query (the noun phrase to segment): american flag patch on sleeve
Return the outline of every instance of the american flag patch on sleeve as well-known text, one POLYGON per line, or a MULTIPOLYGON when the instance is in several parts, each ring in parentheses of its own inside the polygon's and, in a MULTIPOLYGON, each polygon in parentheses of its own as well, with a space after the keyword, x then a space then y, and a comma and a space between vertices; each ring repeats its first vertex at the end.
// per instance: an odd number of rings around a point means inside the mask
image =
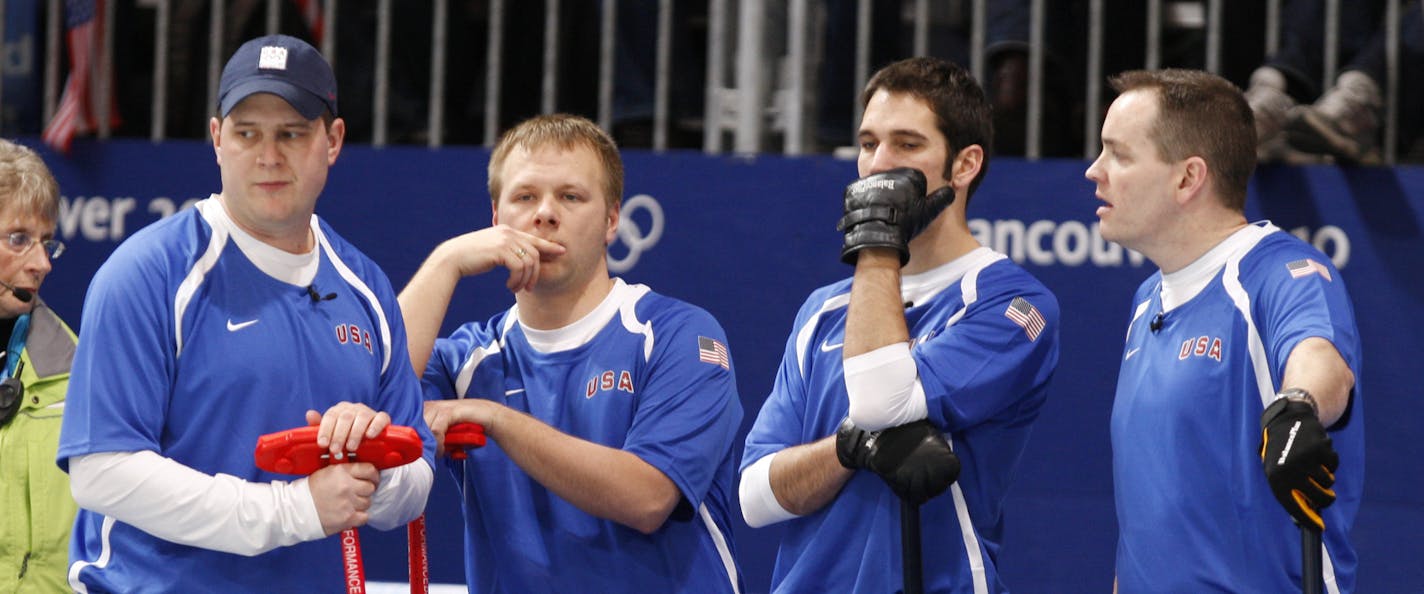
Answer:
POLYGON ((719 365, 725 369, 730 369, 729 357, 727 347, 721 342, 717 340, 699 335, 698 339, 699 361, 719 365))
POLYGON ((1004 315, 1024 330, 1030 341, 1035 341, 1040 334, 1045 329, 1046 323, 1040 312, 1031 304, 1021 297, 1015 297, 1006 310, 1004 315))
POLYGON ((1328 281, 1333 281, 1332 275, 1326 266, 1312 259, 1303 259, 1287 263, 1286 266, 1292 277, 1297 279, 1314 274, 1318 274, 1328 281))

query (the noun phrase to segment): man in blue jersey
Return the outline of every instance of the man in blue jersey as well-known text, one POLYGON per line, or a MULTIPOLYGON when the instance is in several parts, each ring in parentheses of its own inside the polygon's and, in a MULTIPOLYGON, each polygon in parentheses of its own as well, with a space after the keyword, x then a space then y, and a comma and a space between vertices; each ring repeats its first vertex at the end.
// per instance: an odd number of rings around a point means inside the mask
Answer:
POLYGON ((564 114, 529 119, 505 133, 494 149, 488 166, 493 226, 451 239, 436 248, 399 296, 410 327, 412 365, 425 373, 426 419, 438 440, 452 423, 482 424, 491 443, 450 466, 463 494, 467 581, 470 592, 740 592, 742 585, 731 542, 730 499, 734 473, 733 440, 742 416, 724 330, 705 310, 609 276, 605 251, 616 235, 623 184, 622 162, 613 141, 591 121, 564 114), (505 267, 515 304, 484 322, 465 323, 447 338, 435 339, 459 278, 505 267))
POLYGON ((313 213, 329 169, 341 151, 346 124, 337 115, 335 79, 327 62, 312 46, 288 36, 269 36, 247 42, 229 59, 221 78, 218 113, 209 124, 223 191, 143 230, 122 243, 96 274, 86 295, 81 328, 94 340, 78 345, 57 460, 71 475, 73 493, 81 508, 71 541, 69 585, 80 592, 307 592, 347 590, 337 531, 368 524, 385 530, 401 526, 421 514, 433 476, 434 443, 423 423, 418 379, 408 368, 404 329, 393 290, 383 272, 313 213), (392 423, 417 427, 427 443, 423 459, 384 471, 362 461, 328 466, 302 479, 257 469, 252 452, 260 435, 308 424, 319 426, 318 444, 340 457, 392 423))
POLYGON ((1301 584, 1300 532, 1292 523, 1324 529, 1323 575, 1328 592, 1353 592, 1358 561, 1348 537, 1360 501, 1363 478, 1363 410, 1359 385, 1360 343, 1344 281, 1327 256, 1268 222, 1249 224, 1243 213, 1248 181, 1256 162, 1254 125, 1250 109, 1237 88, 1216 76, 1194 70, 1130 71, 1110 79, 1119 95, 1110 107, 1102 129, 1102 153, 1085 174, 1096 185, 1102 236, 1144 254, 1161 268, 1135 294, 1111 419, 1114 483, 1119 531, 1116 571, 1121 592, 1292 592, 1301 584))
POLYGON ((966 205, 986 171, 992 134, 990 108, 979 85, 960 66, 933 58, 914 58, 890 64, 872 77, 861 96, 864 112, 859 129, 859 181, 847 188, 843 259, 855 265, 854 276, 812 292, 796 317, 776 381, 746 440, 739 497, 745 520, 753 527, 788 522, 772 578, 774 592, 894 592, 902 586, 898 494, 881 482, 885 464, 863 464, 860 444, 837 436, 844 419, 864 431, 919 426, 944 435, 962 464, 962 473, 947 495, 930 500, 921 508, 925 592, 997 592, 1006 590, 997 569, 1004 496, 1041 406, 1058 356, 1058 303, 1041 283, 1003 256, 979 245, 968 231, 966 205), (897 193, 899 211, 920 224, 897 228, 863 206, 867 195, 897 193), (853 224, 857 219, 891 225, 875 233, 853 224), (934 203, 942 212, 917 212, 918 206, 934 203))

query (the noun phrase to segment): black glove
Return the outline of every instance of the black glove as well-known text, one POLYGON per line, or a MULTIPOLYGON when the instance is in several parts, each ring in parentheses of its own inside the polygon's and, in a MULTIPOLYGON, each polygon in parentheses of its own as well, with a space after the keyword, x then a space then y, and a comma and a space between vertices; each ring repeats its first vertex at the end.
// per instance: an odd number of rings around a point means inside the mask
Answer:
POLYGON ((873 438, 878 436, 879 432, 867 432, 855 426, 848 417, 843 420, 837 431, 837 457, 843 467, 854 470, 868 467, 871 452, 869 446, 873 438))
POLYGON ((927 420, 921 420, 881 431, 870 444, 869 468, 881 477, 900 498, 915 505, 919 505, 944 492, 957 478, 961 469, 959 460, 938 428, 927 420))
POLYGON ((837 224, 837 230, 845 232, 841 258, 843 262, 854 265, 862 248, 879 247, 899 250, 902 267, 909 259, 908 243, 936 218, 955 198, 953 190, 947 186, 926 197, 926 182, 923 172, 909 168, 898 168, 865 177, 847 186, 844 195, 844 214, 837 224))
POLYGON ((1334 502, 1336 495, 1331 488, 1334 482, 1334 471, 1338 468, 1339 458, 1332 446, 1332 441, 1317 418, 1314 407, 1309 402, 1288 398, 1279 398, 1265 409, 1261 418, 1262 438, 1260 452, 1267 480, 1276 498, 1298 524, 1324 530, 1324 524, 1318 512, 1334 502))

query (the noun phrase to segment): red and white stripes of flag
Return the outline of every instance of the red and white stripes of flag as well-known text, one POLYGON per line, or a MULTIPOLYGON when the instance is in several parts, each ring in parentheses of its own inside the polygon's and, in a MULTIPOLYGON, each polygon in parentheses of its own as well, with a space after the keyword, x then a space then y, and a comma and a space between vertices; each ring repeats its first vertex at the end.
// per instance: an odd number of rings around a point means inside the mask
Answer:
POLYGON ((1015 297, 1006 310, 1004 315, 1024 330, 1030 341, 1035 341, 1040 334, 1045 329, 1046 323, 1040 312, 1031 304, 1021 297, 1015 297))
POLYGON ((727 347, 720 341, 699 335, 698 340, 699 360, 703 362, 719 365, 725 369, 730 369, 730 362, 727 347))

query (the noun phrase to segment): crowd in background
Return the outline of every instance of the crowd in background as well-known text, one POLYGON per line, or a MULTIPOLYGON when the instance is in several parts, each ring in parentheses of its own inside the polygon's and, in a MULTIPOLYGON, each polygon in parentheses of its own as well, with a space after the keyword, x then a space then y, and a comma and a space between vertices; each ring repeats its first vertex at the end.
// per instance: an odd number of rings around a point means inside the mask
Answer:
MULTIPOLYGON (((1220 74, 1247 91, 1258 120, 1261 160, 1304 163, 1328 160, 1378 164, 1387 95, 1382 0, 1353 3, 1340 13, 1339 78, 1323 80, 1324 0, 1282 0, 1281 47, 1269 56, 1265 49, 1266 2, 1223 3, 1220 74)), ((1083 157, 1087 59, 1087 0, 1047 2, 1041 156, 1083 157)), ((857 1, 827 0, 818 4, 813 49, 812 152, 829 152, 853 142, 857 1)), ((995 110, 997 154, 1025 155, 1030 0, 988 0, 984 83, 995 110)), ((490 1, 458 0, 450 3, 442 143, 471 145, 485 142, 486 57, 490 1)), ((304 2, 281 2, 280 32, 311 40, 318 29, 335 30, 336 66, 355 143, 372 141, 377 2, 342 1, 330 28, 303 17, 304 2)), ((652 147, 657 0, 623 0, 618 3, 612 134, 622 147, 652 147)), ((432 3, 401 3, 392 11, 387 142, 420 145, 428 140, 432 3)), ((200 138, 207 134, 202 115, 211 111, 206 90, 210 1, 176 0, 172 4, 165 125, 168 138, 200 138)), ((707 0, 673 3, 668 148, 702 148, 709 20, 707 0)), ((154 26, 152 2, 117 0, 115 26, 116 136, 148 137, 152 121, 154 26)), ((504 4, 503 65, 498 121, 500 130, 540 112, 546 2, 512 2, 504 4)), ((560 3, 556 110, 593 117, 598 113, 600 10, 599 2, 560 3)), ((1424 62, 1424 21, 1417 1, 1410 0, 1402 11, 1398 138, 1399 161, 1424 161, 1424 143, 1419 143, 1424 62)), ((1145 65, 1147 3, 1106 0, 1102 73, 1108 75, 1145 65)), ((870 70, 913 54, 913 1, 885 0, 872 3, 870 70)), ((971 1, 931 2, 929 54, 969 65, 971 1)), ((1203 24, 1171 19, 1163 19, 1160 66, 1206 67, 1206 33, 1203 24)), ((222 53, 267 30, 266 3, 248 0, 228 4, 222 53)), ((17 121, 13 109, 1 123, 7 134, 37 133, 43 124, 36 117, 17 121)), ((773 48, 767 61, 775 88, 779 61, 773 48)), ((784 37, 784 23, 772 22, 768 37, 784 37)), ((784 1, 767 2, 769 14, 784 9, 784 1)), ((5 102, 20 101, 9 90, 5 102)), ((1103 80, 1103 97, 1112 99, 1103 80)))

